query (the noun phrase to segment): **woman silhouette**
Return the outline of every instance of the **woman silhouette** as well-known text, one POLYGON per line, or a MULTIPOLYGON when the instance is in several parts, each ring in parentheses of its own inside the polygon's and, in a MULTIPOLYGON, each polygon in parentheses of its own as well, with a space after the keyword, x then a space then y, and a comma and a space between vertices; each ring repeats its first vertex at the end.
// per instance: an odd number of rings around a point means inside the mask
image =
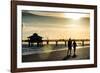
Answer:
POLYGON ((73 44, 74 53, 73 57, 77 56, 76 55, 76 47, 77 45, 74 39, 73 44))

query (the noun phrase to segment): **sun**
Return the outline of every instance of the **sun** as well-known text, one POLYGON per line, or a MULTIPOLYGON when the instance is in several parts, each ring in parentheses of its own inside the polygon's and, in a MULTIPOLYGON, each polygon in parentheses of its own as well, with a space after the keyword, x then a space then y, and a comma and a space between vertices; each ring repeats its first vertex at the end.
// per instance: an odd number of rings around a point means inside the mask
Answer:
POLYGON ((79 20, 81 17, 81 15, 76 13, 64 13, 64 17, 67 18, 75 20, 79 20))

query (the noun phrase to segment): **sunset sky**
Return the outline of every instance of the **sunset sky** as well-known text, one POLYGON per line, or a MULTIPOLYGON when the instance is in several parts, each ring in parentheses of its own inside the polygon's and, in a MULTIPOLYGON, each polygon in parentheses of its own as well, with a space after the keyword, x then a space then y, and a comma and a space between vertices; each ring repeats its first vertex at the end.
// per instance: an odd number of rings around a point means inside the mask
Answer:
POLYGON ((28 39, 26 38, 34 33, 38 33, 41 37, 42 35, 43 39, 66 39, 70 38, 75 39, 89 39, 90 37, 90 14, 86 13, 82 13, 70 12, 62 13, 64 12, 48 12, 44 11, 46 12, 40 11, 24 10, 22 10, 22 25, 23 23, 22 32, 22 37, 23 41, 24 39, 28 39))

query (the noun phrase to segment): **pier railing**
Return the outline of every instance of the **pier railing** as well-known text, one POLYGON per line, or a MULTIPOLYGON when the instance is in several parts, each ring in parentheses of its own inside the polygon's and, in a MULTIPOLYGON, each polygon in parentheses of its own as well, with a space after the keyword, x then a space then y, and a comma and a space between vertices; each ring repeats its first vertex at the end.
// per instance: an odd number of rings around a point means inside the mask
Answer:
MULTIPOLYGON (((42 44, 43 42, 47 42, 45 43, 48 44, 51 42, 55 42, 56 46, 58 45, 58 42, 64 42, 65 46, 67 45, 68 40, 64 39, 51 39, 49 40, 42 40, 42 44)), ((75 40, 77 42, 81 42, 83 47, 85 44, 85 42, 89 42, 91 40, 87 39, 72 39, 72 41, 75 40)), ((29 40, 22 40, 22 42, 29 42, 29 40)))

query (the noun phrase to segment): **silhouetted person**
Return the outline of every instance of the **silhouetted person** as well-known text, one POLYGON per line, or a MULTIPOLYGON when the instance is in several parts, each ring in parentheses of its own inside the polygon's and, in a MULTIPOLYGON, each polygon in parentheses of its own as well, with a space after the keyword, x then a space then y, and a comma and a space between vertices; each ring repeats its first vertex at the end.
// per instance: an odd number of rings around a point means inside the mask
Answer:
POLYGON ((68 41, 68 47, 67 56, 70 56, 71 55, 72 47, 72 42, 71 37, 68 41))
POLYGON ((76 47, 77 45, 75 39, 73 42, 73 48, 74 52, 73 57, 77 56, 76 55, 76 47))

